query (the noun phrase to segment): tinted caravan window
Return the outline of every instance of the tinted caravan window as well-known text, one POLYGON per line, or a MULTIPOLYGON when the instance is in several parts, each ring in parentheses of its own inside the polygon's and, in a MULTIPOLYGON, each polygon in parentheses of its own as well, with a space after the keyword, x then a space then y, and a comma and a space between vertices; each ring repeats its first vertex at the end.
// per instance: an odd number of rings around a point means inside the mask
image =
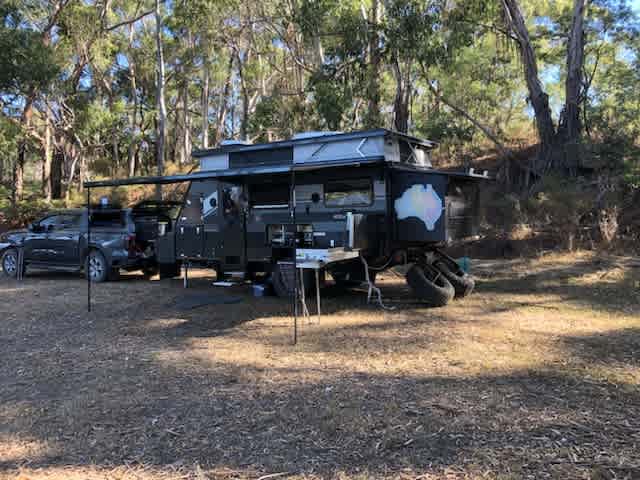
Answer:
POLYGON ((250 206, 257 209, 264 208, 288 208, 289 204, 290 191, 290 187, 288 183, 262 183, 264 184, 251 185, 249 190, 250 192, 249 196, 250 206))
POLYGON ((371 179, 347 179, 327 182, 324 189, 324 195, 325 205, 331 207, 362 206, 371 205, 373 201, 373 191, 371 179))

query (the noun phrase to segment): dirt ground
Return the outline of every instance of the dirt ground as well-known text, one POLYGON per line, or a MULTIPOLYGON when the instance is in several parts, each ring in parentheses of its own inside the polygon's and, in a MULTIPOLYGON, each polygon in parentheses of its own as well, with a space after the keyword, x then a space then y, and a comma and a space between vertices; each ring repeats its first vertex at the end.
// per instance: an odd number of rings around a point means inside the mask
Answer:
POLYGON ((484 261, 473 266, 479 281, 476 294, 437 310, 413 302, 401 279, 389 273, 380 281, 386 301, 397 308, 390 312, 366 304, 366 291, 340 292, 329 287, 324 297, 325 314, 319 324, 300 321, 299 343, 293 347, 290 305, 276 298, 252 298, 249 287, 215 288, 202 272, 186 292, 179 281, 146 281, 134 273, 117 282, 94 286, 94 312, 86 312, 86 283, 74 274, 33 273, 21 283, 0 277, 0 478, 141 479, 330 478, 341 479, 485 479, 640 479, 640 260, 583 253, 571 256, 551 255, 536 260, 484 261), (181 297, 207 291, 222 301, 235 297, 241 303, 212 305, 188 310, 177 308, 181 297))

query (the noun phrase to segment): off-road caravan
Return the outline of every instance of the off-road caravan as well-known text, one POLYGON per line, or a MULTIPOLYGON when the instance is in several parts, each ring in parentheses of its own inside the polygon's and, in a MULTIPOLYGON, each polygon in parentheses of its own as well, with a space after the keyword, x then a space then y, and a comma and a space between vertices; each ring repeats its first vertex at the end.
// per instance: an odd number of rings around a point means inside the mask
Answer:
MULTIPOLYGON (((335 282, 346 287, 375 280, 376 273, 399 264, 414 264, 407 272, 407 281, 417 295, 436 305, 445 305, 454 295, 463 296, 471 291, 474 282, 441 249, 454 240, 477 235, 479 219, 478 190, 482 175, 439 171, 432 166, 430 152, 437 144, 384 129, 348 133, 309 133, 297 135, 289 140, 262 144, 226 143, 218 148, 193 152, 200 162, 200 171, 187 175, 127 180, 116 184, 191 182, 181 212, 173 225, 163 226, 156 247, 161 274, 175 275, 183 262, 211 266, 221 275, 269 276, 279 296, 292 292, 295 263, 312 260, 321 266, 321 283, 327 272, 335 282)), ((115 182, 94 182, 93 186, 113 185, 115 182)))

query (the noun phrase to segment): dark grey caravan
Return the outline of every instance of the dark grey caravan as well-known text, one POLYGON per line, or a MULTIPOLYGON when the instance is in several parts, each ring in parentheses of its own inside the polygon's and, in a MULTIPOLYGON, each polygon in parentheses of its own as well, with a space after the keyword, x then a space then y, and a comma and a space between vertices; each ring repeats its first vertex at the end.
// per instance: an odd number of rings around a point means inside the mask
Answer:
MULTIPOLYGON (((197 264, 214 268, 220 277, 238 275, 250 279, 269 278, 279 296, 289 296, 293 290, 295 267, 311 265, 320 270, 319 281, 324 283, 327 272, 339 286, 347 287, 375 281, 376 273, 403 264, 410 266, 406 274, 407 281, 417 296, 435 305, 444 305, 455 296, 464 296, 473 289, 473 281, 442 249, 452 242, 477 235, 479 220, 479 182, 487 177, 473 172, 453 173, 433 169, 430 153, 436 143, 383 129, 350 133, 312 132, 296 135, 290 140, 259 144, 226 142, 218 148, 193 152, 200 163, 200 170, 191 174, 166 177, 152 177, 89 183, 89 187, 146 183, 191 182, 181 211, 176 220, 160 224, 156 245, 156 255, 162 276, 178 275, 181 264, 197 264)), ((304 285, 311 287, 316 280, 303 270, 304 285)))

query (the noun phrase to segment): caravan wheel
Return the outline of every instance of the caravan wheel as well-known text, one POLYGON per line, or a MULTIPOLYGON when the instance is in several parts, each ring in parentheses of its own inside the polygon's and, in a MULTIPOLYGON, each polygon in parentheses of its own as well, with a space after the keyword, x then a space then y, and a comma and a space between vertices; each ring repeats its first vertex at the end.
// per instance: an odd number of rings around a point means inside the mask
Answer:
MULTIPOLYGON (((283 264, 277 263, 273 268, 270 278, 275 292, 278 297, 285 298, 289 298, 294 295, 295 277, 294 267, 293 264, 283 264)), ((303 270, 304 279, 305 293, 307 295, 315 291, 316 284, 314 271, 310 270, 303 270)), ((321 286, 323 276, 321 271, 320 282, 321 286)), ((300 281, 298 277, 298 282, 300 281)))
MULTIPOLYGON (((331 275, 335 283, 338 287, 345 288, 350 288, 357 287, 365 283, 365 279, 351 279, 350 274, 347 272, 340 271, 342 272, 332 272, 331 275)), ((377 271, 369 270, 369 278, 374 284, 377 272, 377 271)), ((361 272, 359 276, 364 276, 361 272)))
POLYGON ((455 298, 462 298, 471 294, 475 286, 475 282, 473 278, 462 269, 454 259, 441 252, 436 252, 436 258, 432 265, 436 268, 446 277, 453 286, 455 290, 455 298))
POLYGON ((446 306, 454 297, 456 291, 452 285, 442 273, 432 266, 427 264, 415 264, 409 270, 406 275, 406 280, 416 296, 421 299, 436 307, 446 306))

